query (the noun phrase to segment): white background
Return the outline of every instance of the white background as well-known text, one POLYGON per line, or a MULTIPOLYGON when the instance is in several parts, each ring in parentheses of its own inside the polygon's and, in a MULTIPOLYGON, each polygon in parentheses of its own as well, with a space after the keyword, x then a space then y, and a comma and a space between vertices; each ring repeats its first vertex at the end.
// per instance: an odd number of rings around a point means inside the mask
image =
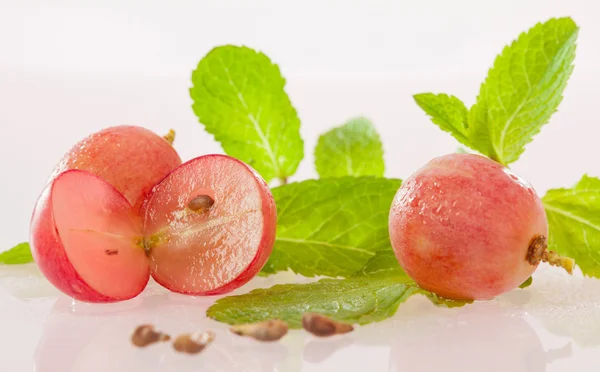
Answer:
MULTIPOLYGON (((315 177, 312 153, 318 134, 352 117, 363 114, 373 120, 384 141, 387 176, 404 178, 432 157, 456 150, 457 142, 431 124, 410 97, 415 93, 430 91, 455 94, 470 106, 496 54, 522 31, 553 16, 572 16, 581 27, 574 72, 559 110, 512 169, 533 183, 542 195, 548 188, 570 186, 585 173, 600 176, 597 141, 600 124, 597 113, 600 96, 600 3, 594 0, 412 1, 199 1, 116 1, 16 1, 0 0, 0 180, 0 251, 27 239, 31 209, 54 164, 77 140, 104 127, 120 124, 142 125, 161 133, 173 127, 179 133, 175 144, 183 159, 222 150, 195 120, 188 92, 191 71, 210 48, 222 44, 244 44, 263 51, 279 64, 288 81, 287 90, 301 117, 306 156, 293 180, 315 177)), ((6 289, 0 288, 0 360, 11 367, 7 371, 30 371, 40 336, 48 336, 45 317, 54 305, 54 295, 32 267, 24 271, 0 268, 6 289)), ((582 344, 567 331, 561 331, 565 342, 543 324, 544 317, 529 318, 535 306, 516 311, 513 302, 501 300, 494 304, 510 302, 511 316, 526 320, 548 352, 574 340, 571 358, 545 365, 547 371, 591 371, 600 369, 599 339, 582 344)), ((396 371, 388 349, 369 348, 353 342, 320 364, 305 356, 302 366, 307 370, 330 370, 341 366, 396 371)), ((505 326, 492 326, 485 337, 477 331, 494 322, 493 314, 488 322, 476 323, 464 337, 484 337, 475 344, 485 348, 478 359, 459 359, 454 352, 441 355, 451 359, 445 367, 461 366, 466 370, 494 369, 495 362, 476 364, 491 350, 503 351, 506 346, 493 343, 495 333, 505 326)), ((598 305, 591 299, 584 308, 562 314, 561 322, 592 315, 588 328, 598 327, 598 305)), ((106 357, 88 349, 73 371, 95 370, 90 366, 106 357)), ((439 312, 415 299, 403 315, 439 312)), ((534 298, 547 295, 540 291, 556 273, 549 271, 531 290, 534 298)), ((458 313, 464 323, 490 313, 485 303, 480 313, 458 313)), ((600 292, 598 284, 580 279, 591 298, 600 292)), ((427 346, 410 352, 425 359, 435 357, 427 346)), ((457 344, 452 332, 433 345, 457 344)), ((37 365, 37 370, 64 371, 44 360, 46 369, 37 365)), ((66 317, 58 322, 66 327, 80 327, 66 317)), ((333 350, 333 344, 322 343, 312 349, 333 350)), ((162 359, 151 367, 169 370, 162 359)), ((449 310, 435 319, 455 318, 449 310)), ((288 365, 277 367, 283 371, 300 369, 288 365)), ((94 319, 105 328, 104 317, 94 319)), ((463 323, 449 319, 450 327, 463 323)), ((549 303, 540 301, 545 314, 549 303)), ((431 324, 416 316, 414 322, 431 324)), ((295 346, 288 346, 288 357, 295 346)))

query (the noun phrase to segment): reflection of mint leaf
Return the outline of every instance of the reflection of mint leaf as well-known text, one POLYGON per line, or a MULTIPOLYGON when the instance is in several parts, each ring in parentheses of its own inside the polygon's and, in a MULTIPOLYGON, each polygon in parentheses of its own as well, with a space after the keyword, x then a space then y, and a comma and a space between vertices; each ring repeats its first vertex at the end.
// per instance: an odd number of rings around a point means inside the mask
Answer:
POLYGON ((388 214, 394 196, 401 184, 401 180, 369 177, 345 177, 316 180, 312 180, 286 185, 272 189, 278 211, 277 236, 271 257, 263 269, 263 274, 273 273, 290 269, 297 273, 310 277, 317 275, 332 276, 349 276, 362 267, 374 254, 377 250, 390 247, 388 231, 388 214))
POLYGON ((248 48, 229 45, 213 48, 199 63, 192 75, 193 86, 189 91, 194 102, 193 108, 200 121, 222 146, 226 153, 246 162, 256 169, 267 182, 278 177, 281 181, 294 174, 303 156, 303 142, 299 134, 300 121, 284 89, 285 80, 281 75, 279 68, 265 55, 248 48))
POLYGON ((600 277, 600 179, 585 175, 572 189, 550 189, 542 199, 546 211, 549 224, 549 231, 548 248, 557 252, 561 255, 573 258, 584 274, 593 277, 600 277))
POLYGON ((468 146, 472 146, 468 137, 468 126, 467 121, 468 115, 468 111, 463 102, 453 96, 442 94, 423 93, 414 95, 415 102, 424 110, 426 114, 430 116, 433 123, 437 124, 441 129, 451 134, 460 142, 468 146))
POLYGON ((573 69, 572 63, 575 56, 575 48, 578 28, 571 18, 550 19, 545 24, 538 24, 527 32, 522 34, 496 58, 495 62, 481 88, 477 103, 471 108, 470 135, 472 141, 480 151, 503 164, 508 164, 516 161, 523 151, 524 147, 549 119, 557 109, 568 79, 573 69))
POLYGON ((33 262, 33 258, 31 252, 29 243, 21 243, 7 251, 0 253, 0 264, 23 264, 33 262))
POLYGON ((320 177, 366 176, 373 176, 382 177, 385 169, 383 155, 383 151, 380 137, 370 121, 364 118, 357 118, 349 121, 341 127, 335 128, 320 136, 315 152, 315 166, 320 177))
POLYGON ((578 28, 571 18, 550 19, 545 23, 536 25, 527 32, 522 34, 497 57, 482 86, 476 103, 470 110, 465 120, 465 107, 456 97, 446 95, 420 94, 415 96, 415 100, 440 128, 449 132, 462 143, 479 152, 503 164, 515 162, 523 152, 524 148, 548 121, 557 108, 562 99, 562 95, 573 68, 578 28))
POLYGON ((387 250, 378 253, 356 275, 346 279, 323 279, 314 283, 277 285, 267 289, 256 289, 245 295, 225 297, 219 300, 206 311, 208 316, 219 321, 231 324, 241 324, 277 318, 286 321, 293 328, 300 328, 302 313, 313 312, 324 314, 340 321, 363 324, 380 321, 393 316, 400 304, 416 293, 424 294, 436 305, 449 307, 462 306, 465 302, 445 300, 418 287, 401 269, 391 251, 387 250))

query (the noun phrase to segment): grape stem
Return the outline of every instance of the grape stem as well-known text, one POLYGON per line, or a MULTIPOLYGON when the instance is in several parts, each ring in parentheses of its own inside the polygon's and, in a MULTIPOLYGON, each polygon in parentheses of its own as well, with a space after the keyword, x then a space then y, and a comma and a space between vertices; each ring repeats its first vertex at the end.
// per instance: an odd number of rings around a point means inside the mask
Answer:
POLYGON ((136 240, 135 245, 143 249, 148 257, 149 257, 152 250, 155 246, 162 244, 168 241, 169 239, 166 232, 159 232, 149 237, 141 237, 136 240))
POLYGON ((162 137, 170 144, 173 145, 175 137, 175 131, 172 129, 170 129, 168 133, 162 137))
POLYGON ((548 250, 547 239, 544 235, 537 235, 533 237, 529 246, 526 259, 532 265, 536 265, 543 261, 553 266, 564 268, 569 274, 573 274, 573 268, 576 262, 571 258, 567 257, 563 257, 554 251, 548 250))

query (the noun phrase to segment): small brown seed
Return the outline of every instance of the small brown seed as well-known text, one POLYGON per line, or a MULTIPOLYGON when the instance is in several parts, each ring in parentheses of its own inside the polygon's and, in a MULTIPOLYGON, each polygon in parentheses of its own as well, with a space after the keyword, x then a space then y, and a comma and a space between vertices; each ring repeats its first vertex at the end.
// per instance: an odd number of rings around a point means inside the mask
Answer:
POLYGON ((260 341, 276 341, 282 338, 288 331, 288 327, 287 322, 277 319, 262 322, 247 324, 237 325, 230 328, 231 332, 241 336, 251 337, 260 341))
POLYGON ((103 252, 105 252, 105 254, 111 256, 109 255, 114 255, 118 254, 118 250, 116 249, 107 249, 103 252))
POLYGON ((352 325, 345 323, 338 322, 323 315, 314 313, 305 313, 302 318, 302 324, 304 329, 316 336, 321 337, 326 337, 338 334, 342 334, 350 332, 354 329, 352 325))
POLYGON ((136 328, 131 337, 131 340, 134 345, 140 347, 144 347, 154 343, 166 341, 170 340, 170 336, 164 333, 156 331, 153 325, 141 325, 136 328))
POLYGON ((173 346, 176 351, 191 354, 196 354, 202 351, 209 344, 215 339, 216 336, 213 332, 209 331, 207 332, 184 334, 181 335, 176 338, 173 344, 173 346))
POLYGON ((199 213, 203 213, 211 208, 215 202, 213 198, 208 195, 200 195, 198 196, 197 196, 188 203, 188 208, 193 211, 199 213))

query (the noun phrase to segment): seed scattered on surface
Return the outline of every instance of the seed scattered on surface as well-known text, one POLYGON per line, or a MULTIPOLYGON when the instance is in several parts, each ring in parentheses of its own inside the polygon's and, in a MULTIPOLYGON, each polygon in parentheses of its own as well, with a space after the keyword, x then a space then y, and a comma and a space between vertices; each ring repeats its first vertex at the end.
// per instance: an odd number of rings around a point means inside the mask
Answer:
POLYGON ((167 341, 171 340, 169 335, 155 330, 154 326, 146 324, 147 325, 141 325, 136 328, 131 337, 131 340, 134 345, 140 347, 144 347, 154 343, 167 341))
POLYGON ((114 249, 110 250, 112 249, 107 249, 103 252, 105 252, 105 254, 111 256, 109 255, 114 255, 118 254, 118 250, 114 249))
POLYGON ((192 199, 188 204, 188 208, 193 211, 198 213, 202 213, 208 210, 213 206, 214 202, 215 202, 213 198, 208 195, 200 195, 192 199))
POLYGON ((277 319, 262 322, 247 324, 237 325, 230 328, 231 332, 241 336, 251 337, 260 341, 276 341, 282 338, 288 331, 288 327, 287 322, 277 319))
POLYGON ((338 334, 342 334, 350 332, 354 329, 352 325, 345 323, 338 322, 323 315, 314 313, 305 313, 302 318, 302 324, 304 329, 316 336, 321 337, 326 337, 338 334))
POLYGON ((196 354, 202 351, 209 344, 214 340, 216 336, 214 332, 210 331, 206 332, 183 334, 176 338, 173 344, 174 349, 179 352, 191 354, 196 354))

